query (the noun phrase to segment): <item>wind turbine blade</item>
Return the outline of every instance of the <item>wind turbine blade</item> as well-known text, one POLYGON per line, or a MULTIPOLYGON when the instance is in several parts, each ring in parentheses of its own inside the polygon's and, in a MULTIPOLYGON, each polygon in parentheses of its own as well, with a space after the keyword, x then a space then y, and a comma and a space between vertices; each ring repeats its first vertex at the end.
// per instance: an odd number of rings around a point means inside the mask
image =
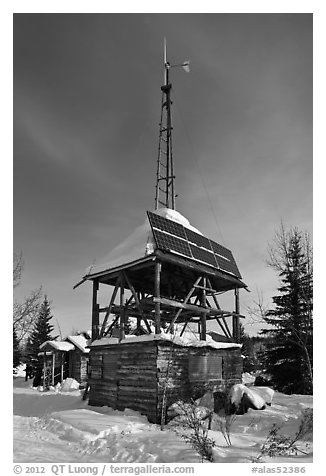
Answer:
POLYGON ((182 68, 187 72, 190 72, 190 61, 187 61, 182 64, 182 68))

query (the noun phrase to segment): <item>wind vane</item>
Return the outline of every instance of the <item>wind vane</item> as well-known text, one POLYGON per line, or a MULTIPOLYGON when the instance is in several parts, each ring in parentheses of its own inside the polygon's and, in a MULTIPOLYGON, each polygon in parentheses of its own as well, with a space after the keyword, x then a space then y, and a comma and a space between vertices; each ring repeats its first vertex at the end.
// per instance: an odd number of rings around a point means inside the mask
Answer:
POLYGON ((180 64, 175 64, 171 65, 167 60, 167 54, 166 39, 164 39, 164 84, 161 88, 162 93, 161 112, 159 136, 159 141, 157 165, 155 204, 155 210, 161 206, 175 210, 175 196, 174 183, 175 177, 173 167, 172 142, 172 133, 171 100, 171 92, 172 86, 169 79, 169 72, 171 68, 182 67, 186 72, 190 72, 190 62, 186 61, 180 64))

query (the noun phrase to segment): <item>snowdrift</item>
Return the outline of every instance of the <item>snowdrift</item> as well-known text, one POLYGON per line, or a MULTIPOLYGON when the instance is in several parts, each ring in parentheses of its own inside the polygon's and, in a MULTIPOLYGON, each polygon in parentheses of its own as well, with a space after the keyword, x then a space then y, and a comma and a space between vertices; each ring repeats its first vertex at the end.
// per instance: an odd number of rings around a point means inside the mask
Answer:
MULTIPOLYGON (((14 462, 35 463, 72 462, 87 463, 200 463, 200 458, 194 449, 185 442, 172 423, 167 425, 164 431, 160 431, 160 427, 149 423, 143 415, 131 410, 119 411, 106 407, 90 407, 82 399, 80 390, 65 392, 58 391, 38 392, 22 379, 16 378, 14 382, 14 462)), ((263 411, 250 408, 246 414, 236 416, 230 431, 232 446, 227 445, 217 423, 212 422, 212 428, 207 435, 215 441, 214 463, 251 463, 251 459, 257 455, 273 424, 282 425, 282 434, 291 435, 298 430, 301 411, 312 406, 312 396, 293 395, 289 396, 275 392, 271 406, 267 405, 263 411)), ((311 441, 308 448, 302 447, 309 454, 266 459, 266 462, 285 462, 293 464, 312 462, 311 441)), ((234 400, 238 401, 240 395, 244 393, 240 387, 234 393, 234 400)), ((252 386, 251 391, 257 393, 258 389, 252 386)))

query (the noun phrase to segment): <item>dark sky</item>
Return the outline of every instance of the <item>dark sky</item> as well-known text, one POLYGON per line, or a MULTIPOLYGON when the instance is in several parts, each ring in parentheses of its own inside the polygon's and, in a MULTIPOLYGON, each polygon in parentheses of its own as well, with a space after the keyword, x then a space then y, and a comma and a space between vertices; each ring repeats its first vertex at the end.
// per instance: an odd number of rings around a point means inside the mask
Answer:
POLYGON ((91 286, 88 282, 74 291, 73 287, 93 261, 98 262, 145 220, 145 211, 153 208, 163 65, 163 38, 167 37, 169 61, 174 64, 190 59, 191 70, 189 74, 177 69, 172 71, 173 97, 174 153, 178 210, 206 235, 232 249, 243 277, 253 293, 242 293, 243 309, 256 297, 256 288, 262 290, 268 303, 277 285, 275 273, 266 267, 267 245, 282 220, 287 227, 293 225, 312 232, 312 14, 204 14, 14 14, 14 250, 23 252, 25 263, 23 281, 17 292, 18 299, 40 284, 53 304, 53 312, 64 334, 71 332, 72 328, 88 329, 91 322, 91 286))

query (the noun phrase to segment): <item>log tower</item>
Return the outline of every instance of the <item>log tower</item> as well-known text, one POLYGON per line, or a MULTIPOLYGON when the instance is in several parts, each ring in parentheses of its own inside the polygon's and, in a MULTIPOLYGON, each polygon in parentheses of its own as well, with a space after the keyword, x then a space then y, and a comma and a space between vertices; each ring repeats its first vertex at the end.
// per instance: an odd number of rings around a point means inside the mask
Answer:
POLYGON ((90 269, 79 284, 84 281, 91 281, 93 286, 92 309, 92 343, 90 353, 90 405, 109 405, 119 409, 128 407, 145 413, 151 421, 160 422, 165 383, 169 372, 172 379, 167 405, 184 395, 195 394, 208 387, 216 391, 222 391, 232 384, 240 381, 242 366, 239 343, 239 319, 245 316, 240 315, 239 289, 246 288, 231 251, 197 231, 175 208, 175 179, 173 166, 170 69, 177 66, 190 67, 188 62, 173 66, 167 61, 165 45, 164 52, 164 83, 161 89, 162 95, 156 180, 155 210, 147 212, 147 227, 145 231, 143 249, 138 255, 127 261, 122 254, 120 261, 90 269), (218 299, 218 294, 230 291, 234 296, 234 306, 232 310, 221 309, 218 299), (218 342, 212 342, 212 338, 207 334, 207 322, 216 322, 223 338, 218 342), (100 306, 98 297, 100 287, 112 291, 106 306, 100 306), (125 335, 130 317, 137 323, 131 335, 125 335), (197 342, 185 342, 190 327, 197 342))

